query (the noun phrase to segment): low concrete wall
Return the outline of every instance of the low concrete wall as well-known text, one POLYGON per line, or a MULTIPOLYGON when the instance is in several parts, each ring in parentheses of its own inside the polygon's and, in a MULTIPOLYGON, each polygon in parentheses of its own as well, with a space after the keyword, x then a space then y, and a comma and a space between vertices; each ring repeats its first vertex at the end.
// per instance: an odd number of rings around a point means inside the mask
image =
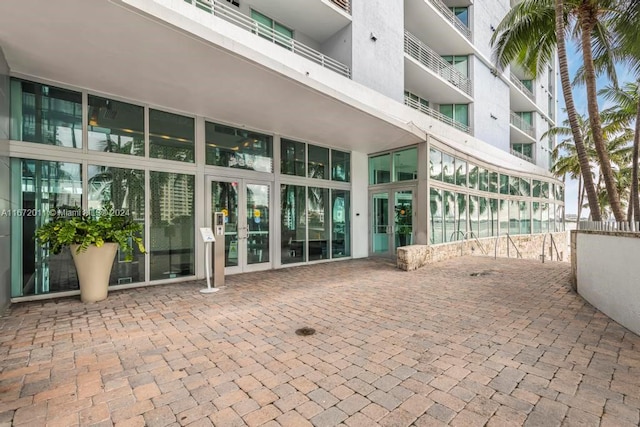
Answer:
MULTIPOLYGON (((431 263, 465 255, 481 255, 494 256, 496 249, 496 239, 499 239, 497 246, 497 257, 516 257, 516 251, 511 243, 508 249, 506 235, 498 238, 494 237, 475 240, 460 241, 436 245, 414 245, 397 248, 397 267, 406 271, 411 271, 431 263)), ((545 260, 550 260, 551 250, 551 239, 547 233, 545 242, 545 235, 540 234, 532 235, 519 235, 511 237, 521 254, 523 259, 534 259, 541 260, 543 242, 545 245, 545 260)), ((567 241, 567 232, 552 233, 561 259, 565 261, 569 259, 567 241)), ((553 261, 558 257, 553 249, 553 261)))
POLYGON ((575 245, 572 258, 572 270, 578 293, 586 300, 603 313, 635 333, 640 335, 640 264, 637 259, 640 252, 640 233, 595 231, 581 231, 572 231, 572 241, 575 245))

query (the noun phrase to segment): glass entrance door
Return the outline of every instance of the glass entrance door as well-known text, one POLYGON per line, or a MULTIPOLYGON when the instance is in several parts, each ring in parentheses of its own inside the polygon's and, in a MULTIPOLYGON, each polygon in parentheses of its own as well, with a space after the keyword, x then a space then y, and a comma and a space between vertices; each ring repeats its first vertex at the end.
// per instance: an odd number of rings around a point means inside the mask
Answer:
POLYGON ((402 188, 370 193, 371 231, 371 238, 370 251, 371 255, 395 256, 397 247, 413 244, 414 204, 412 189, 402 188))
POLYGON ((207 218, 210 225, 213 220, 213 215, 216 211, 225 213, 225 273, 230 274, 271 268, 270 216, 271 190, 271 184, 257 183, 242 179, 232 180, 212 178, 209 182, 209 192, 210 196, 209 211, 207 218))

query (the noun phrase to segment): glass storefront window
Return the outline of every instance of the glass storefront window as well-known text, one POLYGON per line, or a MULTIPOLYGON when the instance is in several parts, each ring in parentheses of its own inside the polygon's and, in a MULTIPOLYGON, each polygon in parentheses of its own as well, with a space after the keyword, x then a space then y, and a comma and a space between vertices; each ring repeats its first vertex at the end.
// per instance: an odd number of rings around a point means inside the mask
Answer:
POLYGON ((519 189, 520 183, 520 177, 510 176, 509 179, 509 194, 512 195, 516 196, 520 195, 520 187, 519 189))
POLYGON ((519 183, 520 196, 524 196, 529 197, 531 193, 530 194, 531 188, 531 181, 527 178, 520 178, 519 183))
POLYGON ((417 148, 412 148, 396 152, 393 154, 393 162, 394 180, 395 182, 400 181, 413 180, 417 179, 417 171, 418 163, 417 148))
POLYGON ((509 205, 509 234, 514 235, 520 234, 520 205, 518 201, 510 200, 512 201, 508 201, 509 205))
POLYGON ((509 228, 510 223, 509 218, 509 201, 507 200, 501 199, 498 201, 500 230, 499 229, 500 234, 509 233, 509 228))
POLYGON ((509 188, 509 177, 508 175, 500 174, 500 194, 508 195, 510 193, 509 188))
POLYGON ((542 182, 541 187, 540 197, 543 198, 549 198, 549 183, 547 182, 542 182))
POLYGON ((226 181, 212 181, 211 188, 211 212, 225 212, 225 227, 224 231, 225 237, 225 267, 233 267, 238 266, 238 228, 241 224, 239 216, 239 187, 238 182, 234 181, 230 182, 226 181))
MULTIPOLYGON (((145 173, 141 170, 117 168, 113 167, 89 165, 88 170, 88 207, 91 212, 98 212, 103 209, 113 208, 115 214, 129 216, 135 221, 143 225, 145 220, 145 173)), ((119 253, 113 265, 109 283, 113 285, 140 282, 145 281, 145 255, 139 252, 138 248, 134 244, 133 260, 129 262, 124 261, 124 256, 119 253)))
POLYGON ((442 164, 443 178, 443 182, 448 183, 454 183, 455 177, 454 179, 455 173, 455 158, 445 153, 442 153, 442 164))
POLYGON ((467 163, 464 161, 456 158, 455 161, 456 168, 455 177, 455 184, 462 186, 467 186, 467 163))
POLYGON ((369 183, 373 185, 374 184, 378 184, 387 183, 391 182, 391 158, 390 154, 385 154, 369 158, 369 183))
POLYGON ((457 240, 456 235, 456 193, 448 191, 444 191, 444 238, 446 242, 457 240))
POLYGON ((489 199, 489 223, 490 231, 489 236, 498 236, 498 223, 499 203, 498 199, 489 199))
POLYGON ((490 172, 489 175, 489 191, 493 193, 498 193, 499 191, 499 174, 496 172, 490 172))
POLYGON ((467 194, 458 193, 456 196, 456 201, 457 205, 456 208, 457 212, 457 216, 456 225, 457 223, 456 232, 456 240, 462 239, 464 234, 467 230, 467 194))
POLYGON ((10 96, 10 137, 14 140, 66 147, 82 148, 82 93, 37 83, 15 79, 11 79, 10 96))
POLYGON ((540 197, 541 189, 541 182, 538 180, 533 180, 532 189, 532 196, 535 197, 540 197))
POLYGON ((206 164, 216 166, 244 169, 262 172, 273 172, 273 145, 271 136, 232 127, 209 122, 205 122, 206 164))
POLYGON ((439 190, 431 187, 430 192, 430 216, 429 214, 430 236, 431 244, 438 244, 443 242, 443 190, 439 190))
POLYGON ((88 146, 90 150, 141 156, 145 156, 144 145, 144 107, 92 95, 88 95, 88 146))
POLYGON ((306 175, 306 159, 305 154, 306 144, 301 142, 291 141, 293 140, 281 139, 281 172, 282 174, 305 177, 306 175))
POLYGON ((194 274, 194 258, 195 242, 194 233, 195 225, 194 196, 194 187, 195 177, 191 175, 150 171, 150 198, 151 208, 150 245, 148 249, 150 257, 150 280, 168 279, 184 276, 190 276, 194 274))
POLYGON ((540 203, 538 202, 533 202, 532 205, 532 221, 533 233, 540 233, 541 231, 541 210, 540 203))
POLYGON ((344 190, 331 190, 332 204, 332 234, 331 238, 332 244, 332 258, 339 258, 351 256, 350 249, 350 191, 344 190))
POLYGON ((435 180, 442 181, 442 154, 440 151, 430 148, 429 158, 430 178, 435 180))
POLYGON ((489 187, 489 174, 487 169, 483 168, 479 168, 478 173, 478 183, 479 181, 478 189, 481 191, 488 191, 489 187))
POLYGON ((155 158, 173 160, 193 163, 195 158, 194 152, 195 128, 195 121, 193 118, 157 110, 149 109, 149 133, 150 157, 155 158))
POLYGON ((329 149, 312 145, 308 145, 308 151, 307 176, 310 178, 325 179, 329 179, 329 149))
POLYGON ((531 234, 531 222, 529 208, 529 202, 521 201, 519 202, 520 216, 520 234, 531 234))
POLYGON ((281 240, 282 244, 281 257, 281 264, 297 263, 306 261, 306 240, 307 223, 306 214, 306 188, 303 186, 287 185, 281 185, 281 240))
POLYGON ((336 150, 331 150, 332 179, 332 180, 336 181, 345 182, 350 182, 350 153, 340 151, 336 150))
POLYGON ((479 185, 479 170, 478 166, 471 164, 469 164, 469 188, 478 189, 479 185))
POLYGON ((313 187, 308 187, 308 239, 308 260, 310 261, 330 258, 329 247, 330 231, 331 207, 329 201, 329 189, 313 187))
POLYGON ((70 250, 65 250, 56 255, 50 253, 34 240, 35 231, 51 219, 50 211, 67 207, 82 207, 82 173, 80 164, 12 158, 11 163, 12 183, 12 200, 17 208, 22 209, 23 216, 12 218, 11 225, 12 280, 12 296, 16 297, 79 289, 75 269, 70 250))
POLYGON ((469 230, 474 233, 475 236, 478 237, 480 236, 479 226, 480 210, 480 201, 478 196, 469 196, 469 230))

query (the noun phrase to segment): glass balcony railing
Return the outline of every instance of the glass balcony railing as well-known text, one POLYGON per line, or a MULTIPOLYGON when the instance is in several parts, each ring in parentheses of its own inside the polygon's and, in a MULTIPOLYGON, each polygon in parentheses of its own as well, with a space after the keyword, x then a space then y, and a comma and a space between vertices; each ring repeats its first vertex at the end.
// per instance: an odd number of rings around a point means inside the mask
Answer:
POLYGON ((404 43, 404 49, 407 54, 429 69, 434 72, 446 81, 457 87, 464 92, 471 96, 472 88, 471 80, 465 76, 453 66, 441 58, 438 54, 412 34, 405 30, 404 43))
POLYGON ((425 105, 417 100, 411 97, 410 93, 406 93, 404 99, 406 105, 440 121, 466 133, 470 133, 471 130, 469 126, 462 123, 458 122, 434 109, 425 105))
POLYGON ((471 41, 472 37, 470 29, 457 17, 455 15, 441 0, 428 0, 451 24, 469 40, 471 41))
POLYGON ((535 138, 535 128, 527 122, 520 117, 516 112, 510 111, 510 123, 514 126, 533 138, 535 138))
POLYGON ((512 73, 510 75, 510 79, 513 84, 531 100, 535 103, 535 97, 531 90, 528 89, 522 82, 519 78, 512 73))
POLYGON ((531 163, 535 164, 535 160, 531 157, 530 157, 511 148, 510 151, 511 154, 521 159, 531 163))
MULTIPOLYGON (((231 7, 217 0, 185 0, 185 2, 191 4, 198 9, 211 14, 217 17, 255 34, 294 53, 333 71, 343 75, 351 79, 350 68, 346 65, 309 47, 302 43, 278 32, 272 28, 261 23, 241 13, 236 9, 231 7)), ((333 3, 348 3, 348 0, 337 0, 333 3)))

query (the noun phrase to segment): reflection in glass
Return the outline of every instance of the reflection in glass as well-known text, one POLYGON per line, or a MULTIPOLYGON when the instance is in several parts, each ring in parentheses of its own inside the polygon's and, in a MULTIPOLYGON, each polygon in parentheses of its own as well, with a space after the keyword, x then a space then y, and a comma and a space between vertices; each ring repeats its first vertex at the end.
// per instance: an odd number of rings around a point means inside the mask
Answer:
POLYGON ((11 158, 12 186, 12 193, 17 196, 13 201, 16 208, 22 209, 23 215, 12 218, 11 224, 12 244, 12 296, 16 297, 79 289, 77 277, 70 251, 65 249, 58 255, 51 254, 34 241, 35 230, 50 220, 49 211, 55 208, 82 206, 82 185, 81 164, 11 158))
POLYGON ((395 214, 395 225, 394 223, 396 237, 395 241, 394 254, 395 252, 395 248, 412 244, 413 236, 413 193, 410 189, 406 191, 395 191, 395 198, 394 208, 395 214))
POLYGON ((455 175, 455 184, 462 186, 467 186, 467 163, 464 161, 459 159, 455 159, 456 170, 455 175))
POLYGON ((519 185, 520 195, 523 196, 529 197, 530 195, 531 186, 530 182, 532 182, 527 178, 520 178, 519 185))
POLYGON ((490 236, 490 226, 489 222, 490 212, 489 200, 485 197, 479 197, 478 204, 479 202, 479 230, 478 237, 481 238, 490 236))
POLYGON ((456 193, 448 191, 444 191, 444 236, 445 242, 453 241, 458 239, 456 231, 456 193))
POLYGON ((389 197, 388 193, 379 193, 373 195, 373 213, 373 225, 372 230, 373 234, 372 243, 372 253, 385 253, 389 251, 389 230, 390 226, 389 209, 389 197))
POLYGON ((443 181, 447 183, 454 183, 455 166, 455 162, 454 157, 447 154, 443 153, 442 157, 442 161, 443 181))
POLYGON ((519 190, 520 182, 520 177, 510 176, 509 179, 509 194, 517 196, 520 195, 520 188, 519 190))
POLYGON ((482 191, 488 191, 489 189, 489 173, 487 169, 483 168, 479 168, 478 174, 479 184, 478 188, 482 191))
POLYGON ((538 202, 533 202, 532 205, 532 221, 533 233, 540 233, 542 228, 541 225, 541 217, 542 213, 540 203, 538 202))
POLYGON ((269 218, 269 201, 270 197, 268 185, 248 184, 246 186, 247 240, 247 264, 253 264, 269 262, 269 218))
MULTIPOLYGON (((115 214, 129 216, 135 221, 144 226, 145 216, 145 172, 141 170, 89 165, 88 170, 88 206, 91 211, 98 211, 112 207, 115 214)), ((119 253, 114 263, 109 282, 112 285, 140 282, 145 281, 145 256, 138 249, 134 244, 133 260, 129 262, 125 261, 124 256, 119 253)))
POLYGON ((463 236, 467 231, 467 195, 460 193, 456 193, 456 204, 457 202, 456 211, 457 215, 456 224, 456 236, 453 240, 458 240, 463 238, 463 236))
POLYGON ((430 173, 430 178, 435 180, 442 181, 442 153, 439 151, 431 148, 429 153, 430 173))
POLYGON ((520 234, 531 234, 531 224, 529 208, 529 203, 524 201, 519 202, 520 210, 520 234))
POLYGON ((500 174, 500 194, 503 194, 507 195, 510 193, 509 188, 509 177, 508 175, 500 174))
POLYGON ((271 136, 232 127, 209 122, 205 122, 206 164, 210 165, 251 170, 262 172, 273 172, 273 145, 271 136))
POLYGON ((126 154, 138 156, 144 156, 144 107, 92 95, 88 95, 88 145, 90 150, 126 154))
POLYGON ((469 188, 478 189, 479 181, 479 170, 478 166, 470 164, 469 165, 469 188))
POLYGON ((350 257, 350 192, 346 190, 331 190, 332 204, 332 258, 350 257))
POLYGON ((308 145, 308 177, 320 179, 329 179, 329 149, 312 145, 308 145))
POLYGON ((216 212, 223 212, 225 215, 224 219, 225 223, 225 267, 231 267, 238 266, 238 243, 239 239, 238 232, 239 220, 238 207, 238 182, 213 181, 211 184, 211 211, 212 215, 216 212))
POLYGON ((489 236, 498 236, 498 223, 499 203, 498 199, 489 199, 489 236))
POLYGON ((337 181, 346 182, 350 182, 350 153, 335 150, 331 150, 332 180, 337 181))
POLYGON ((429 233, 431 244, 438 244, 444 242, 443 235, 443 191, 431 187, 430 192, 430 233, 429 233))
POLYGON ((82 148, 82 97, 81 93, 37 83, 15 79, 11 79, 10 95, 11 99, 11 139, 15 140, 67 147, 82 148))
POLYGON ((328 247, 330 236, 330 223, 331 213, 329 201, 329 189, 313 187, 308 187, 308 235, 309 239, 308 244, 308 261, 323 259, 327 259, 329 254, 328 247))
POLYGON ((281 264, 288 264, 306 261, 306 233, 307 229, 306 210, 306 192, 304 186, 286 185, 281 185, 281 240, 282 244, 281 257, 281 264))
POLYGON ((149 109, 149 133, 150 157, 155 158, 181 161, 194 163, 194 147, 195 131, 193 118, 152 109, 149 109))
POLYGON ((306 146, 304 143, 283 139, 281 141, 281 173, 288 175, 301 176, 306 176, 306 169, 305 150, 306 146))
POLYGON ((541 186, 541 190, 540 197, 543 198, 549 198, 549 183, 547 182, 542 182, 541 186))
POLYGON ((472 231, 476 237, 480 236, 479 226, 480 212, 480 201, 478 196, 469 196, 469 221, 470 231, 472 231))
POLYGON ((390 162, 391 158, 390 154, 385 154, 369 158, 369 183, 373 185, 374 184, 378 184, 387 183, 391 182, 391 166, 390 162))
POLYGON ((490 172, 489 177, 489 191, 493 193, 498 193, 499 191, 499 174, 496 172, 490 172))
POLYGON ((511 200, 509 203, 509 234, 514 235, 520 234, 520 206, 518 201, 511 200))
POLYGON ((510 225, 509 216, 509 200, 500 199, 498 203, 499 205, 499 216, 500 228, 499 233, 504 234, 509 232, 509 223, 510 225))
POLYGON ((540 197, 541 191, 541 182, 538 180, 533 180, 532 191, 532 196, 535 197, 540 197))
POLYGON ((151 280, 167 279, 184 276, 190 276, 194 274, 194 223, 195 219, 194 204, 194 176, 190 175, 151 171, 150 176, 150 196, 151 210, 150 243, 149 252, 150 256, 151 280))
POLYGON ((393 158, 394 163, 393 167, 394 173, 394 181, 400 181, 413 180, 417 179, 417 169, 418 163, 417 148, 411 148, 406 150, 395 152, 393 158))

